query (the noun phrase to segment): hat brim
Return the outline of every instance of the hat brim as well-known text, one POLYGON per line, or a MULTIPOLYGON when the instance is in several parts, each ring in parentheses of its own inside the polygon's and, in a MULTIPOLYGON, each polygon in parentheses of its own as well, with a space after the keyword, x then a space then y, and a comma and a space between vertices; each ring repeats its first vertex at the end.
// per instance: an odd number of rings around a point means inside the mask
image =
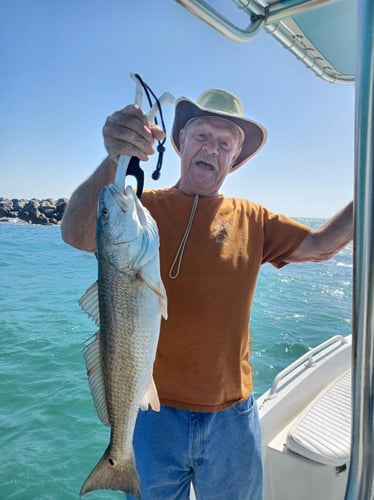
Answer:
POLYGON ((185 97, 182 97, 176 101, 175 114, 171 139, 176 152, 180 155, 180 144, 179 133, 184 127, 188 121, 194 118, 206 116, 211 116, 228 119, 236 124, 243 130, 245 137, 240 154, 235 161, 231 169, 231 173, 245 163, 250 158, 261 149, 265 142, 267 137, 266 129, 259 124, 253 121, 222 112, 213 112, 212 110, 197 106, 194 102, 185 97))

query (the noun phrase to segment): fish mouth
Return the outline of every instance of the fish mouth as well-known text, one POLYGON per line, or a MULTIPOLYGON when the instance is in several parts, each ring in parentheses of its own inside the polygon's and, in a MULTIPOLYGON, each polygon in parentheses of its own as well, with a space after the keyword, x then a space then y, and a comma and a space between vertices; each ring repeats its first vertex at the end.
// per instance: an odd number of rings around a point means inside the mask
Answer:
MULTIPOLYGON (((147 221, 143 213, 140 201, 131 185, 126 186, 124 193, 115 185, 109 185, 108 188, 110 193, 122 212, 125 212, 134 210, 134 217, 136 217, 138 221, 140 228, 147 226, 147 221)), ((139 229, 133 238, 126 240, 127 244, 135 240, 139 237, 139 229)), ((122 241, 119 241, 118 244, 122 244, 122 241)))
POLYGON ((109 185, 108 187, 109 191, 113 198, 120 208, 124 212, 128 210, 128 203, 131 196, 130 192, 132 192, 132 187, 130 186, 126 187, 126 191, 125 193, 120 190, 117 186, 113 185, 109 185))
MULTIPOLYGON (((124 192, 115 185, 111 184, 111 185, 106 186, 106 188, 119 208, 123 213, 128 212, 131 208, 131 203, 135 195, 131 186, 127 186, 124 192)), ((131 238, 127 232, 125 237, 120 237, 119 239, 115 239, 110 243, 114 246, 121 245, 125 243, 130 243, 135 240, 139 237, 138 233, 134 234, 131 238)))

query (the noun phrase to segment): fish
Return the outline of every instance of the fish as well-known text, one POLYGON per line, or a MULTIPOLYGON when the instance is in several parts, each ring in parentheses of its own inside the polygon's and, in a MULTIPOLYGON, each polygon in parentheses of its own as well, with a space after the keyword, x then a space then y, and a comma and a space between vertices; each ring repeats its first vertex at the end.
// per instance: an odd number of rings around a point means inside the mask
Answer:
POLYGON ((141 203, 129 185, 123 192, 113 184, 101 188, 98 202, 96 236, 98 267, 98 279, 85 293, 79 302, 81 307, 98 325, 99 329, 85 348, 84 355, 90 388, 98 417, 106 425, 110 426, 110 441, 102 457, 84 482, 79 495, 98 489, 120 490, 141 498, 141 487, 133 449, 133 437, 138 409, 160 411, 160 404, 152 373, 160 330, 161 317, 167 318, 167 298, 160 271, 159 250, 159 235, 157 225, 149 212, 141 203))

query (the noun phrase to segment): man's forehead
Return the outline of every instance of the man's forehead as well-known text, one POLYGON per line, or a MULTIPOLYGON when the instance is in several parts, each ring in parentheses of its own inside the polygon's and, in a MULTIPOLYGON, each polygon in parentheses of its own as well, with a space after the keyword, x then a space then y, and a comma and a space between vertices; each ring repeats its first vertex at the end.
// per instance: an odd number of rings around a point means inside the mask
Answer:
POLYGON ((193 118, 186 123, 185 128, 191 126, 193 130, 200 127, 204 127, 204 126, 218 130, 222 133, 227 133, 232 135, 236 138, 242 143, 244 139, 245 135, 242 129, 238 125, 231 121, 231 120, 219 117, 207 115, 208 116, 204 116, 193 118))
POLYGON ((221 129, 227 129, 231 131, 236 131, 239 127, 231 121, 227 119, 214 116, 206 115, 208 116, 204 116, 193 118, 185 125, 190 124, 194 126, 205 125, 221 129))

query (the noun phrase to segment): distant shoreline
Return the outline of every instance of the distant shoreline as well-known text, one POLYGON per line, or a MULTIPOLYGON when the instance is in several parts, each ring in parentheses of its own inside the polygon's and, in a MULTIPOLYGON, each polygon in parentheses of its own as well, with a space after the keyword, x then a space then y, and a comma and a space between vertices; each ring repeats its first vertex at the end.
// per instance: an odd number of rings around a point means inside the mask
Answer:
POLYGON ((60 224, 68 201, 67 198, 60 198, 56 200, 52 198, 39 199, 35 198, 29 199, 21 199, 15 198, 11 199, 0 197, 0 222, 7 223, 23 223, 45 225, 56 225, 60 224))

